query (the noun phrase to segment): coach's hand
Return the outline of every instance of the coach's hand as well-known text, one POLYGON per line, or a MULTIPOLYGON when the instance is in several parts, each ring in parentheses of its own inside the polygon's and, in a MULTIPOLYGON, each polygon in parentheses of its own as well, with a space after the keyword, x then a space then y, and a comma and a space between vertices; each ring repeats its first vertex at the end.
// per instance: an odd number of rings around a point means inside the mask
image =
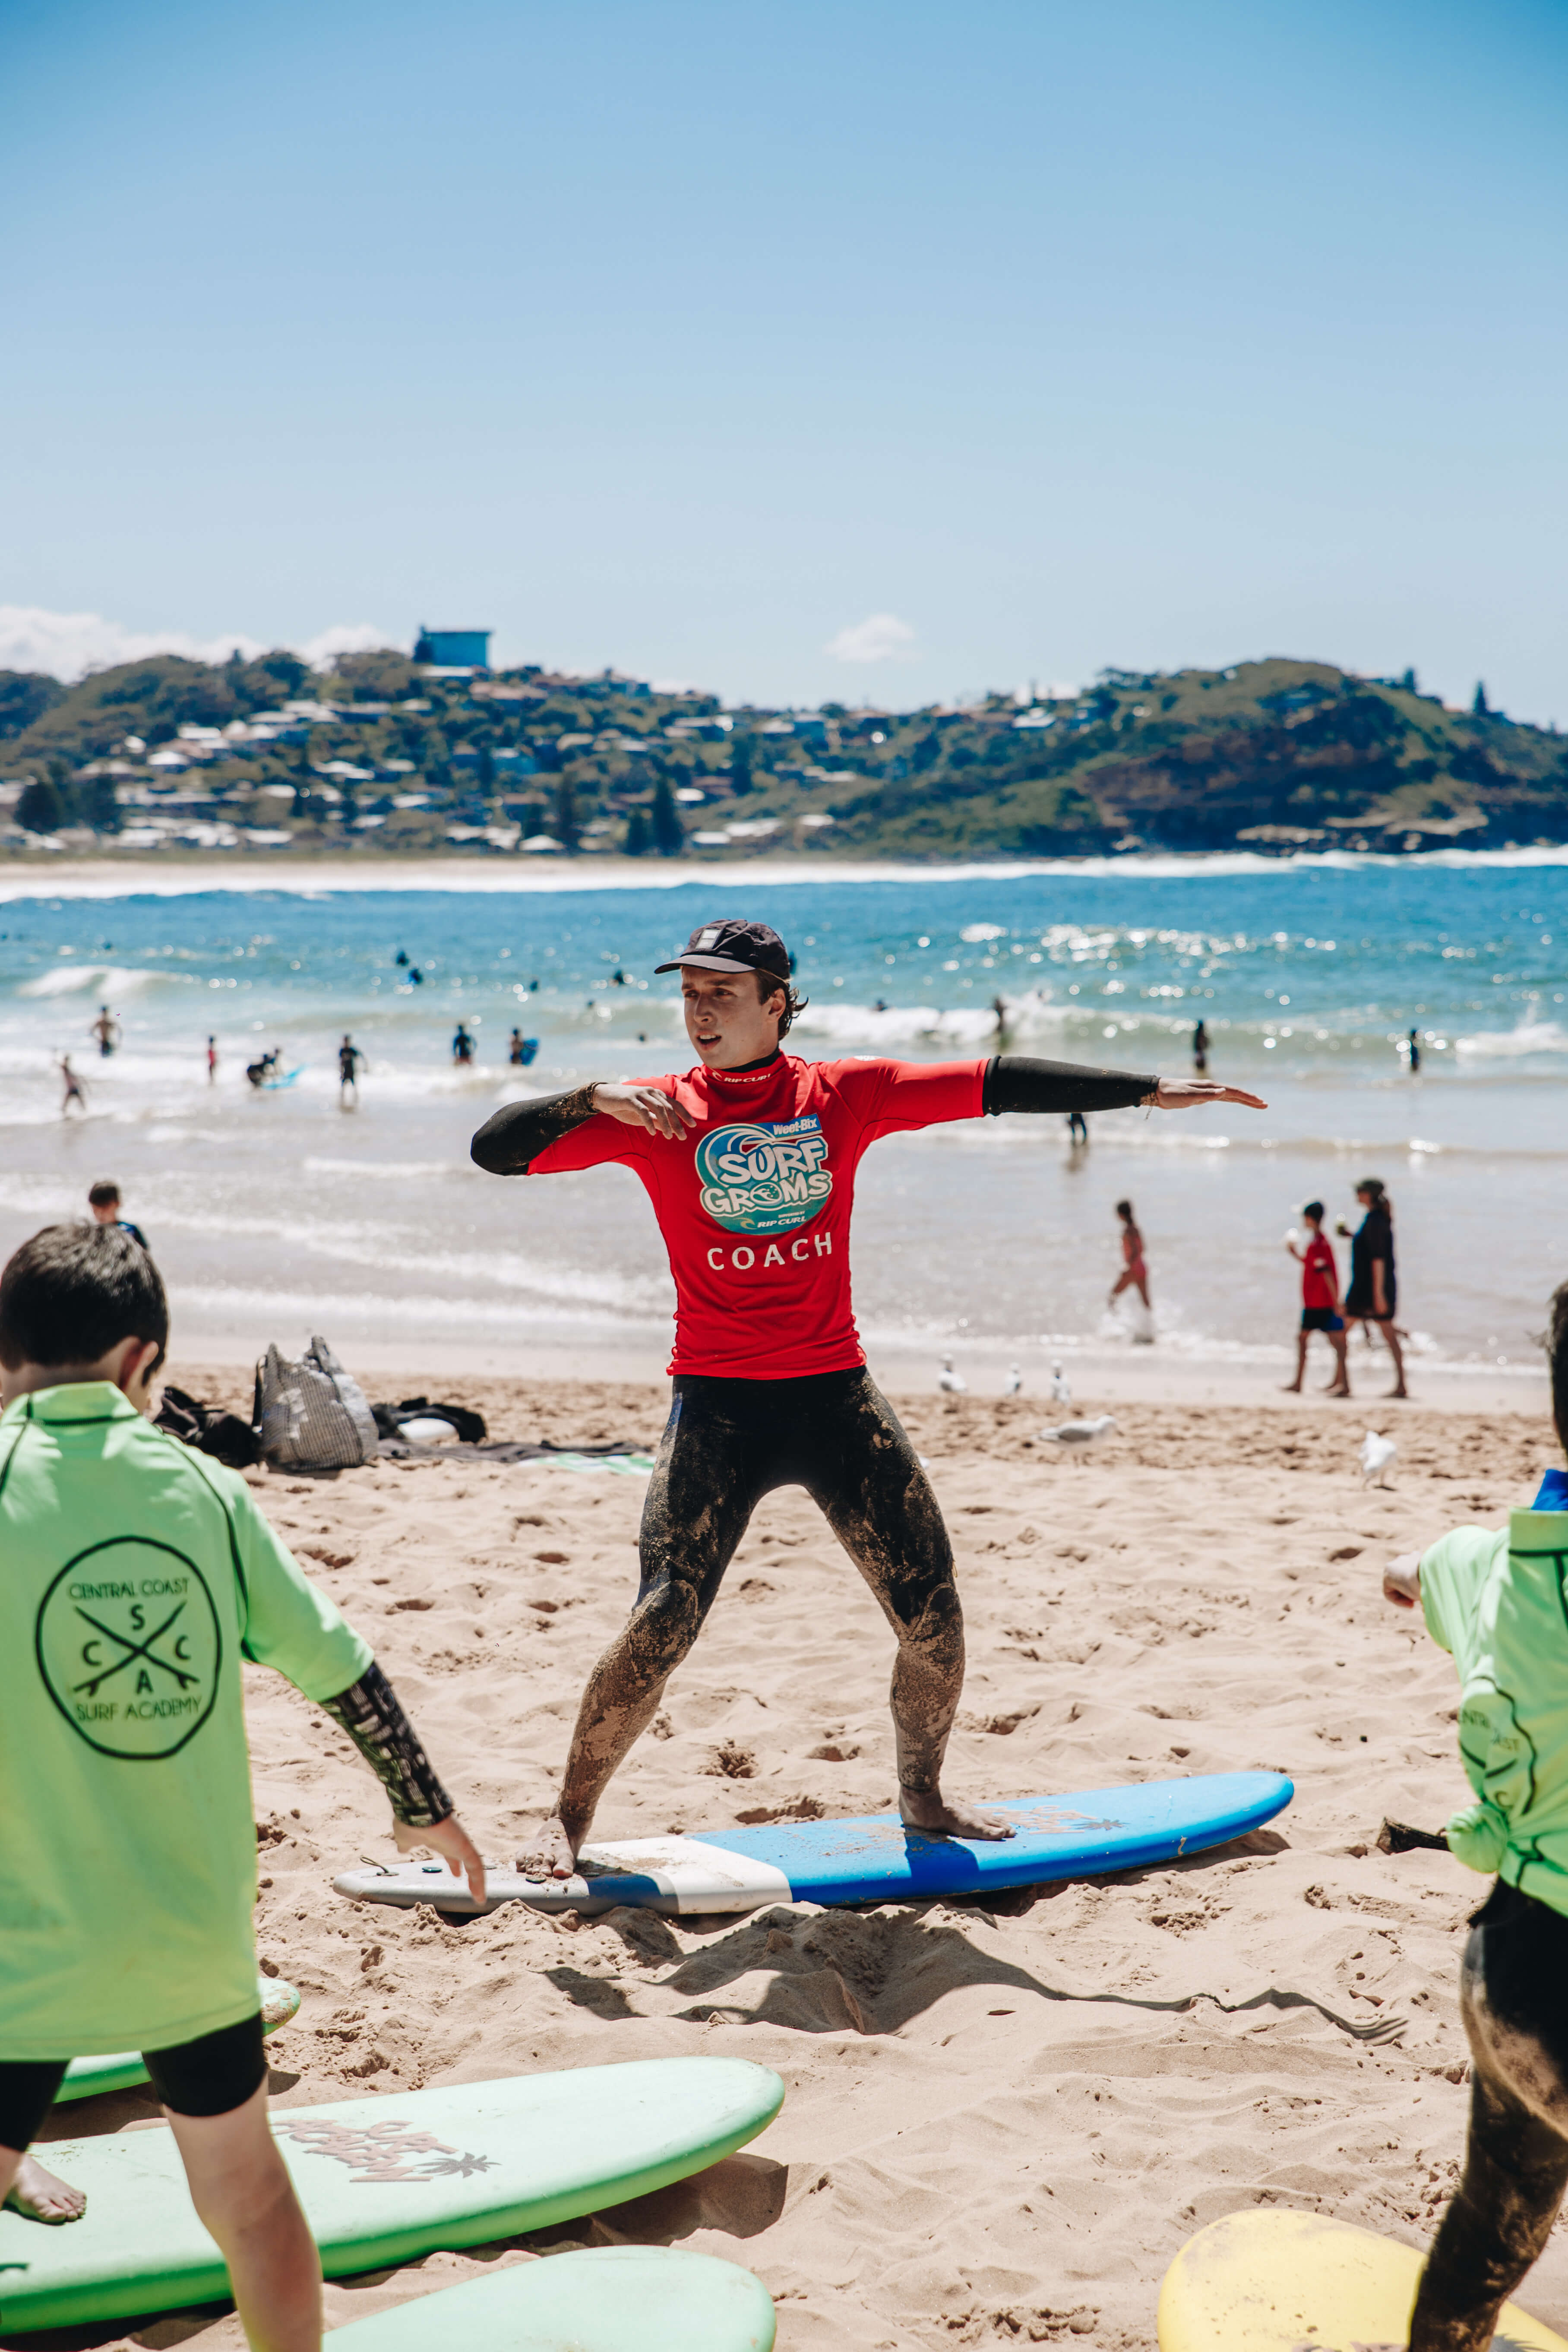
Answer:
POLYGON ((1164 1109, 1178 1109, 1227 1102, 1261 1109, 1268 1107, 1264 1099, 1249 1092, 1212 1080, 1162 1078, 1153 1096, 1153 1107, 1164 1109))
POLYGON ((696 1117, 658 1087, 621 1082, 595 1086, 593 1095, 594 1107, 616 1119, 668 1139, 681 1140, 697 1123, 696 1117))

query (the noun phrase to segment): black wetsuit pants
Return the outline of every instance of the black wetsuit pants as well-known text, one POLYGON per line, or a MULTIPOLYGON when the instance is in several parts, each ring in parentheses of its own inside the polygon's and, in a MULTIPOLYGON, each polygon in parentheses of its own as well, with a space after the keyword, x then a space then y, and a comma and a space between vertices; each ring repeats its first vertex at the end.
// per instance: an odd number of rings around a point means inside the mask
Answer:
POLYGON ((757 1504, 767 1493, 789 1485, 804 1486, 861 1572, 900 1642, 945 1677, 963 1665, 963 1627, 949 1539, 932 1488, 900 1422, 864 1367, 825 1374, 771 1381, 679 1375, 646 1501, 639 1537, 641 1580, 633 1624, 634 1643, 643 1672, 666 1675, 689 1651, 757 1504))
POLYGON ((1440 2226, 1420 2285, 1409 2337, 1411 2352, 1480 2352, 1491 2343, 1499 2309, 1542 2252, 1568 2185, 1568 1916, 1500 1882, 1473 1921, 1461 1974, 1461 2009, 1472 2054, 1471 2102, 1464 2176, 1440 2226))

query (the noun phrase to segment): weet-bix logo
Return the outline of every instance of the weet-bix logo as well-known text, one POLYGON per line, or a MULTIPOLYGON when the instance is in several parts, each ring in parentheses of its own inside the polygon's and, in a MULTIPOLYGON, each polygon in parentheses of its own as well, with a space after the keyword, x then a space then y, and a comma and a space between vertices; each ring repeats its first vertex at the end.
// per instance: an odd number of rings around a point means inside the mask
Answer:
POLYGON ((704 928, 699 934, 696 944, 699 950, 710 950, 718 938, 721 926, 715 924, 704 928))

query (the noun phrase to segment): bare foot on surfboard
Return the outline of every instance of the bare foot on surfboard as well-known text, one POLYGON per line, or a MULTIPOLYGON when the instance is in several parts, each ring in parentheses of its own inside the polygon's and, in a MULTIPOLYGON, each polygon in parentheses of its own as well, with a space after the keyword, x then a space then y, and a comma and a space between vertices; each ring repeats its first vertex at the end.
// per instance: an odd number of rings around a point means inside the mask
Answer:
POLYGON ((87 2196, 47 2170, 29 2154, 23 2154, 12 2188, 4 2200, 5 2206, 28 2219, 57 2225, 79 2220, 85 2213, 87 2196))
POLYGON ((1002 1816, 979 1810, 961 1801, 945 1800, 939 1791, 921 1792, 900 1790, 899 1809, 905 1826, 928 1833, 992 1841, 1006 1840, 1016 1834, 1015 1827, 1002 1816))
POLYGON ((516 1865, 519 1874, 530 1879, 571 1879, 576 1873, 575 1850, 559 1816, 538 1822, 519 1850, 516 1865))

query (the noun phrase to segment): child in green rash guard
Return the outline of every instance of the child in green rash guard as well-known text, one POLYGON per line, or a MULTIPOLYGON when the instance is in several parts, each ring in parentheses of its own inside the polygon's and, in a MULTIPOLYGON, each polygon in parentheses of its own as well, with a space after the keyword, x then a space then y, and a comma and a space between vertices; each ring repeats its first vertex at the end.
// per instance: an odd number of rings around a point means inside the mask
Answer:
POLYGON ((167 1304, 153 1259, 116 1226, 47 1227, 16 1252, 0 1276, 0 1771, 5 1814, 0 1847, 0 2195, 33 2220, 67 2223, 85 2209, 80 2194, 39 2168, 26 2152, 72 2055, 139 2048, 174 2131, 198 2213, 223 2252, 247 2341, 268 2352, 317 2352, 321 2327, 319 2258, 268 2128, 253 1929, 256 1847, 239 1670, 243 1659, 277 1667, 350 1732, 389 1790, 399 1847, 442 1853, 482 1898, 484 1869, 365 1642, 301 1573, 238 1475, 153 1427, 144 1416, 168 1339, 167 1304))
MULTIPOLYGON (((1531 1508, 1515 1510, 1506 1531, 1463 1527, 1384 1570, 1384 1595, 1398 1606, 1421 1606, 1429 1633, 1453 1654, 1461 1683, 1458 1746, 1475 1801, 1452 1817, 1444 1833, 1456 1858, 1478 1872, 1497 1874, 1489 1898, 1474 1916, 1461 1972, 1461 2009, 1474 2062, 1465 2177, 1442 2221, 1419 2287, 1409 2339, 1411 2352, 1480 2352, 1491 2342, 1500 2308, 1542 2250, 1568 2185, 1568 1475, 1548 1470, 1531 1508)), ((1552 1299, 1549 1344, 1555 1428, 1568 1453, 1568 1283, 1552 1299)))

